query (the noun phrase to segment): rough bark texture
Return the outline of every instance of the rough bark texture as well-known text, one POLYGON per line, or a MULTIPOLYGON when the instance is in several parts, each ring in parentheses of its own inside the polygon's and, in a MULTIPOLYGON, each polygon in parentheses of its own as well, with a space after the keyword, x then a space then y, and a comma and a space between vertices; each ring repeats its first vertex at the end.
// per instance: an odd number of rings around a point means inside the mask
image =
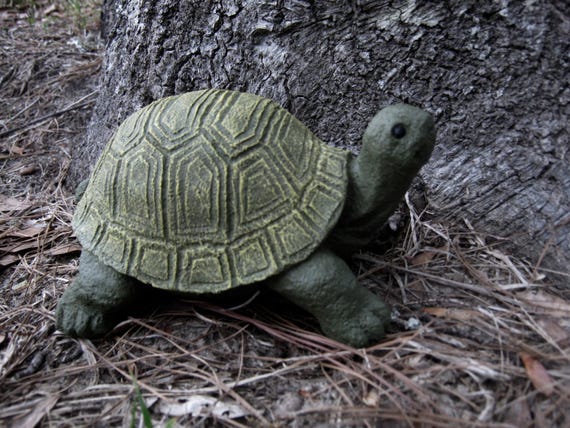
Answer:
POLYGON ((536 261, 545 247, 547 265, 567 272, 570 259, 570 160, 568 132, 570 90, 568 85, 570 41, 569 7, 566 1, 414 1, 305 1, 301 0, 243 1, 107 0, 104 5, 105 68, 99 100, 86 143, 78 145, 71 181, 85 176, 113 131, 128 114, 159 97, 207 87, 238 89, 273 98, 302 120, 325 142, 357 150, 365 124, 379 107, 401 100, 430 110, 437 119, 438 143, 431 162, 423 171, 433 207, 453 220, 468 219, 476 229, 513 238, 518 252, 536 261))

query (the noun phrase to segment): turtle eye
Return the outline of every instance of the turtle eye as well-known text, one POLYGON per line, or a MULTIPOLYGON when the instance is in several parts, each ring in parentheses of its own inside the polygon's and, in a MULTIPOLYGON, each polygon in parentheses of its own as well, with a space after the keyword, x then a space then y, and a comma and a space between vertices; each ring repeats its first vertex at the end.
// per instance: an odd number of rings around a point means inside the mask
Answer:
POLYGON ((403 138, 406 134, 406 129, 404 125, 400 123, 397 123, 392 127, 391 132, 394 137, 398 139, 399 139, 403 138))

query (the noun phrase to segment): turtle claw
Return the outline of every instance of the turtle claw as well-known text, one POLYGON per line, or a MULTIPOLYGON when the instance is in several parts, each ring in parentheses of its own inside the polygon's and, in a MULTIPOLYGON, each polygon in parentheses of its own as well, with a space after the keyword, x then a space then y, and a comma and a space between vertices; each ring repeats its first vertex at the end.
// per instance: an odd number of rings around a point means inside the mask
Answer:
POLYGON ((56 309, 56 325, 58 329, 69 335, 77 337, 92 338, 102 336, 109 332, 116 324, 127 316, 134 305, 140 304, 141 300, 145 301, 147 287, 123 275, 102 263, 92 254, 87 250, 83 250, 81 257, 79 275, 63 295, 56 309))
POLYGON ((343 318, 341 322, 335 317, 323 319, 319 318, 321 328, 325 334, 333 339, 357 348, 365 347, 378 342, 385 337, 385 330, 389 323, 390 317, 390 308, 385 304, 376 296, 370 293, 365 300, 362 300, 363 305, 358 312, 349 317, 343 318))
POLYGON ((112 329, 116 322, 100 307, 88 304, 73 294, 69 289, 63 296, 56 309, 56 327, 64 333, 74 337, 89 338, 93 338, 102 336, 112 329))

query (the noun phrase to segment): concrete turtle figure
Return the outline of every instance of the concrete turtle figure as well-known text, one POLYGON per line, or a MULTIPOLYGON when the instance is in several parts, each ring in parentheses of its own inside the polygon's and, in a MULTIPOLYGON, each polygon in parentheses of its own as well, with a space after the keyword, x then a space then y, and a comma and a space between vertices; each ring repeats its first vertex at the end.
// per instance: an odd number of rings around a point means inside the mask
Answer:
POLYGON ((160 99, 130 116, 121 125, 104 150, 77 207, 72 226, 83 247, 79 275, 63 295, 56 310, 57 328, 70 335, 90 338, 107 333, 144 295, 144 284, 181 293, 219 293, 232 288, 261 282, 315 315, 325 335, 353 346, 364 346, 383 337, 390 318, 390 308, 375 295, 360 285, 347 265, 334 251, 345 254, 367 243, 394 210, 420 168, 429 160, 436 137, 432 117, 422 109, 402 104, 384 108, 369 122, 359 157, 322 143, 296 118, 271 100, 247 93, 210 89, 160 99))

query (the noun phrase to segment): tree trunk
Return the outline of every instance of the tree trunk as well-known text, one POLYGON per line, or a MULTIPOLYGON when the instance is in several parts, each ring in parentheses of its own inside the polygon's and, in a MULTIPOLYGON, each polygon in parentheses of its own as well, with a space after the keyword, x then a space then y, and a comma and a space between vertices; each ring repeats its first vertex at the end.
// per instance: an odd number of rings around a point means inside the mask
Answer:
POLYGON ((228 88, 251 92, 274 99, 309 126, 323 141, 357 151, 366 122, 382 106, 401 101, 421 106, 435 114, 439 138, 432 160, 422 173, 429 190, 429 200, 438 213, 454 221, 468 220, 478 230, 512 238, 518 251, 535 263, 543 252, 546 266, 567 272, 570 261, 570 160, 568 130, 570 90, 568 86, 570 41, 568 2, 562 1, 500 1, 449 0, 444 2, 388 1, 322 1, 300 0, 246 1, 105 0, 103 12, 106 46, 105 66, 99 98, 86 143, 77 147, 71 181, 84 177, 113 131, 128 114, 160 97, 210 87, 228 88))

